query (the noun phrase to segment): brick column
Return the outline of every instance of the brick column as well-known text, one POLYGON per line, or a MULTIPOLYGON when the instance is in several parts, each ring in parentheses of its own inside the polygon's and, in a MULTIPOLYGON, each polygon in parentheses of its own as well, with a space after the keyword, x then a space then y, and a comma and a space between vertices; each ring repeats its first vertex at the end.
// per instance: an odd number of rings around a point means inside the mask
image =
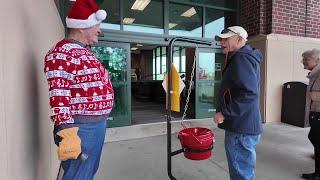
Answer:
POLYGON ((256 35, 260 34, 260 14, 261 10, 260 9, 261 5, 260 0, 240 0, 239 5, 239 20, 240 25, 244 27, 248 32, 249 35, 256 35))
POLYGON ((274 1, 272 9, 272 33, 296 36, 306 37, 306 1, 304 0, 293 0, 289 1, 281 0, 277 0, 279 1, 274 1))
POLYGON ((240 21, 240 25, 247 29, 249 35, 268 34, 272 33, 304 37, 320 38, 320 0, 239 0, 240 7, 239 9, 240 21))
POLYGON ((307 24, 306 30, 307 34, 307 37, 320 38, 320 1, 318 0, 308 0, 307 7, 308 11, 307 12, 307 24))

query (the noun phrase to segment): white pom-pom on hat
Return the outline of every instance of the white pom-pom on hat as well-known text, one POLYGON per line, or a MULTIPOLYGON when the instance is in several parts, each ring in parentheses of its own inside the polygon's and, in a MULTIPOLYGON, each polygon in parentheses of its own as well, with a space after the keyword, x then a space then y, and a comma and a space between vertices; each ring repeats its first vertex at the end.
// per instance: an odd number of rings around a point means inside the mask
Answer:
POLYGON ((101 10, 101 9, 97 11, 96 10, 95 15, 97 20, 99 21, 103 21, 105 18, 106 20, 107 14, 105 10, 101 10))

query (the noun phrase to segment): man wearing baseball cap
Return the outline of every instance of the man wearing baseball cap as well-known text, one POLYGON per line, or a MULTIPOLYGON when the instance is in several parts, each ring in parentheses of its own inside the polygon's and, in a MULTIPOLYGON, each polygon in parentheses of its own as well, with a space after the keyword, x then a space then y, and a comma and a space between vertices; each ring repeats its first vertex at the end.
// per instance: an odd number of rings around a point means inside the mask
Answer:
POLYGON ((223 51, 226 55, 226 64, 223 70, 222 79, 217 104, 217 111, 213 118, 218 127, 225 130, 225 143, 226 155, 228 160, 230 179, 233 180, 255 180, 255 175, 256 153, 255 149, 257 144, 258 144, 263 130, 259 104, 260 90, 260 63, 263 56, 259 50, 253 48, 246 44, 248 36, 247 31, 243 28, 239 26, 233 26, 223 30, 220 35, 215 36, 215 40, 220 41, 223 51))
POLYGON ((71 7, 66 18, 66 25, 69 30, 68 37, 60 41, 46 54, 44 62, 44 70, 49 86, 50 105, 52 110, 51 119, 54 125, 54 140, 58 147, 58 158, 62 161, 61 164, 64 171, 62 180, 93 180, 99 166, 100 158, 106 132, 106 121, 113 107, 114 95, 113 89, 108 72, 105 68, 95 56, 88 46, 98 42, 98 36, 100 32, 99 24, 107 17, 106 11, 100 9, 94 0, 77 0, 71 7))

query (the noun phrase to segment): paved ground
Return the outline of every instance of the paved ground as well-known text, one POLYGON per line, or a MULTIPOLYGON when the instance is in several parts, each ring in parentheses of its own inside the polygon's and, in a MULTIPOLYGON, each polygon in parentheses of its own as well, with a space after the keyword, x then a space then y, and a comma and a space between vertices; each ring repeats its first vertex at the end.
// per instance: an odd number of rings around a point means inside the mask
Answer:
MULTIPOLYGON (((256 180, 299 180, 299 177, 302 172, 308 172, 313 170, 313 161, 310 157, 312 154, 312 147, 307 138, 307 134, 310 128, 301 128, 283 124, 268 124, 264 126, 265 130, 260 143, 257 148, 257 159, 256 180)), ((106 143, 104 148, 99 171, 95 180, 164 180, 169 179, 167 175, 166 146, 166 135, 155 136, 136 139, 118 141, 106 143)), ((214 154, 209 160, 199 161, 192 161, 184 158, 182 154, 173 157, 173 167, 172 171, 175 177, 179 180, 229 180, 226 158, 223 144, 224 134, 225 132, 215 127, 211 130, 216 134, 216 141, 214 149, 214 154)), ((172 145, 174 150, 181 148, 175 133, 172 137, 172 145)))

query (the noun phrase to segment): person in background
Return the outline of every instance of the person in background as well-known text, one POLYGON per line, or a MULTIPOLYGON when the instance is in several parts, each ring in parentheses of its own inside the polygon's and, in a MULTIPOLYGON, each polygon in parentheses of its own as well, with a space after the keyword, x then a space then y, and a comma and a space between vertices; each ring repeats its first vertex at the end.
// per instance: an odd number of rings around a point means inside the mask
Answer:
POLYGON ((221 45, 226 56, 226 64, 222 72, 222 80, 219 92, 216 113, 213 118, 218 127, 225 130, 225 144, 226 154, 228 162, 230 179, 233 180, 255 180, 256 150, 256 146, 259 142, 263 130, 259 104, 260 92, 260 63, 262 60, 262 55, 260 51, 249 46, 246 43, 248 35, 245 29, 239 26, 232 26, 222 31, 222 33, 216 36, 215 39, 221 42, 221 45))
POLYGON ((49 97, 52 113, 51 118, 54 125, 54 138, 55 142, 58 146, 58 158, 62 161, 61 165, 64 171, 62 180, 93 180, 94 176, 98 169, 107 126, 106 121, 113 107, 114 93, 108 72, 105 68, 95 56, 88 46, 98 42, 98 36, 100 32, 99 24, 107 17, 106 11, 100 9, 94 0, 77 0, 71 7, 66 18, 66 25, 68 29, 68 36, 55 44, 53 48, 46 54, 44 61, 44 70, 49 86, 49 97))
POLYGON ((309 118, 310 130, 308 137, 314 148, 315 171, 311 173, 306 174, 302 174, 302 178, 310 180, 320 180, 320 64, 320 49, 311 49, 313 50, 305 51, 302 55, 302 62, 305 69, 310 71, 307 76, 309 80, 309 84, 307 88, 306 105, 306 114, 309 118))

